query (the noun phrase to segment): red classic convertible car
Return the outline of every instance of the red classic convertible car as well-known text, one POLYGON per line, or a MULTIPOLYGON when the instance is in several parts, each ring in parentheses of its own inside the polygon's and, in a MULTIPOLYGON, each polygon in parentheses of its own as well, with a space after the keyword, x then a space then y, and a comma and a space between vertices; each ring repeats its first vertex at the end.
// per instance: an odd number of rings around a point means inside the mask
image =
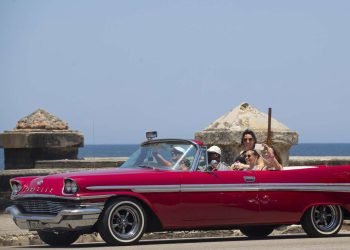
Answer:
POLYGON ((312 237, 333 236, 340 230, 344 219, 350 218, 350 166, 337 166, 289 167, 279 171, 210 171, 208 167, 207 148, 202 142, 194 140, 162 139, 154 139, 142 143, 140 147, 121 167, 114 169, 57 174, 43 177, 24 177, 11 179, 13 205, 7 208, 7 212, 11 213, 15 222, 20 228, 37 231, 41 239, 49 245, 62 246, 72 244, 81 234, 96 232, 110 245, 123 245, 137 243, 145 232, 185 230, 238 229, 247 237, 267 237, 278 225, 301 224, 306 233, 312 237))

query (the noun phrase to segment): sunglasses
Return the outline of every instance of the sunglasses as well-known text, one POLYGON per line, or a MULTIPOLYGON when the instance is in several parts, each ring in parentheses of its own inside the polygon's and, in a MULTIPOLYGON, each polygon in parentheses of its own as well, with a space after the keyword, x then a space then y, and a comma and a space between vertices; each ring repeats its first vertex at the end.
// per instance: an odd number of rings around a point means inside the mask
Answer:
POLYGON ((173 151, 170 153, 173 155, 182 155, 182 153, 181 152, 173 151))
POLYGON ((215 157, 219 157, 220 155, 216 153, 208 152, 211 156, 215 157))

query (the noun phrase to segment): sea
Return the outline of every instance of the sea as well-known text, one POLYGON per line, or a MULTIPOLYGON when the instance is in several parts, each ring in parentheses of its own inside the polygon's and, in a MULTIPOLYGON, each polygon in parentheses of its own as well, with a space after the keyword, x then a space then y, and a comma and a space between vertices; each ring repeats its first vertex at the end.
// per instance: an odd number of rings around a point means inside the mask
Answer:
MULTIPOLYGON (((291 147, 290 152, 290 156, 350 156, 350 143, 301 143, 291 147)), ((131 155, 139 146, 138 144, 116 144, 114 145, 86 145, 79 149, 79 158, 90 157, 127 157, 131 155)), ((0 170, 4 170, 4 150, 0 147, 0 170)))

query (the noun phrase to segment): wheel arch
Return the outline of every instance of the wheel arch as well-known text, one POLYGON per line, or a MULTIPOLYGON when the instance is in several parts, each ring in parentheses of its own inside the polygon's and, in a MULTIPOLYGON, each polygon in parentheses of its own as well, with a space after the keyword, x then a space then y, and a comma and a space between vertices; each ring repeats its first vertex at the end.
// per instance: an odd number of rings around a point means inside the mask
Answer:
POLYGON ((106 209, 110 203, 114 202, 117 199, 122 199, 124 198, 133 200, 139 203, 145 211, 146 213, 147 219, 147 223, 146 232, 158 231, 162 229, 163 227, 161 222, 159 218, 156 214, 150 202, 142 196, 135 195, 129 194, 122 194, 120 195, 116 195, 111 197, 105 201, 105 204, 104 209, 106 209))

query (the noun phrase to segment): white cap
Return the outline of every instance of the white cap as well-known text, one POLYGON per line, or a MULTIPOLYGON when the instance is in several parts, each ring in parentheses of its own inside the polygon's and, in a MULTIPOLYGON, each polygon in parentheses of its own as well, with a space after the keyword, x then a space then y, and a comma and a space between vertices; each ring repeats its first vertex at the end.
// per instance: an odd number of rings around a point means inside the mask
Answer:
POLYGON ((221 149, 217 146, 213 145, 215 146, 211 146, 207 151, 207 152, 216 153, 220 155, 221 155, 221 149))
POLYGON ((186 152, 185 149, 181 148, 183 147, 176 146, 172 148, 175 149, 177 151, 182 153, 183 154, 186 152))

